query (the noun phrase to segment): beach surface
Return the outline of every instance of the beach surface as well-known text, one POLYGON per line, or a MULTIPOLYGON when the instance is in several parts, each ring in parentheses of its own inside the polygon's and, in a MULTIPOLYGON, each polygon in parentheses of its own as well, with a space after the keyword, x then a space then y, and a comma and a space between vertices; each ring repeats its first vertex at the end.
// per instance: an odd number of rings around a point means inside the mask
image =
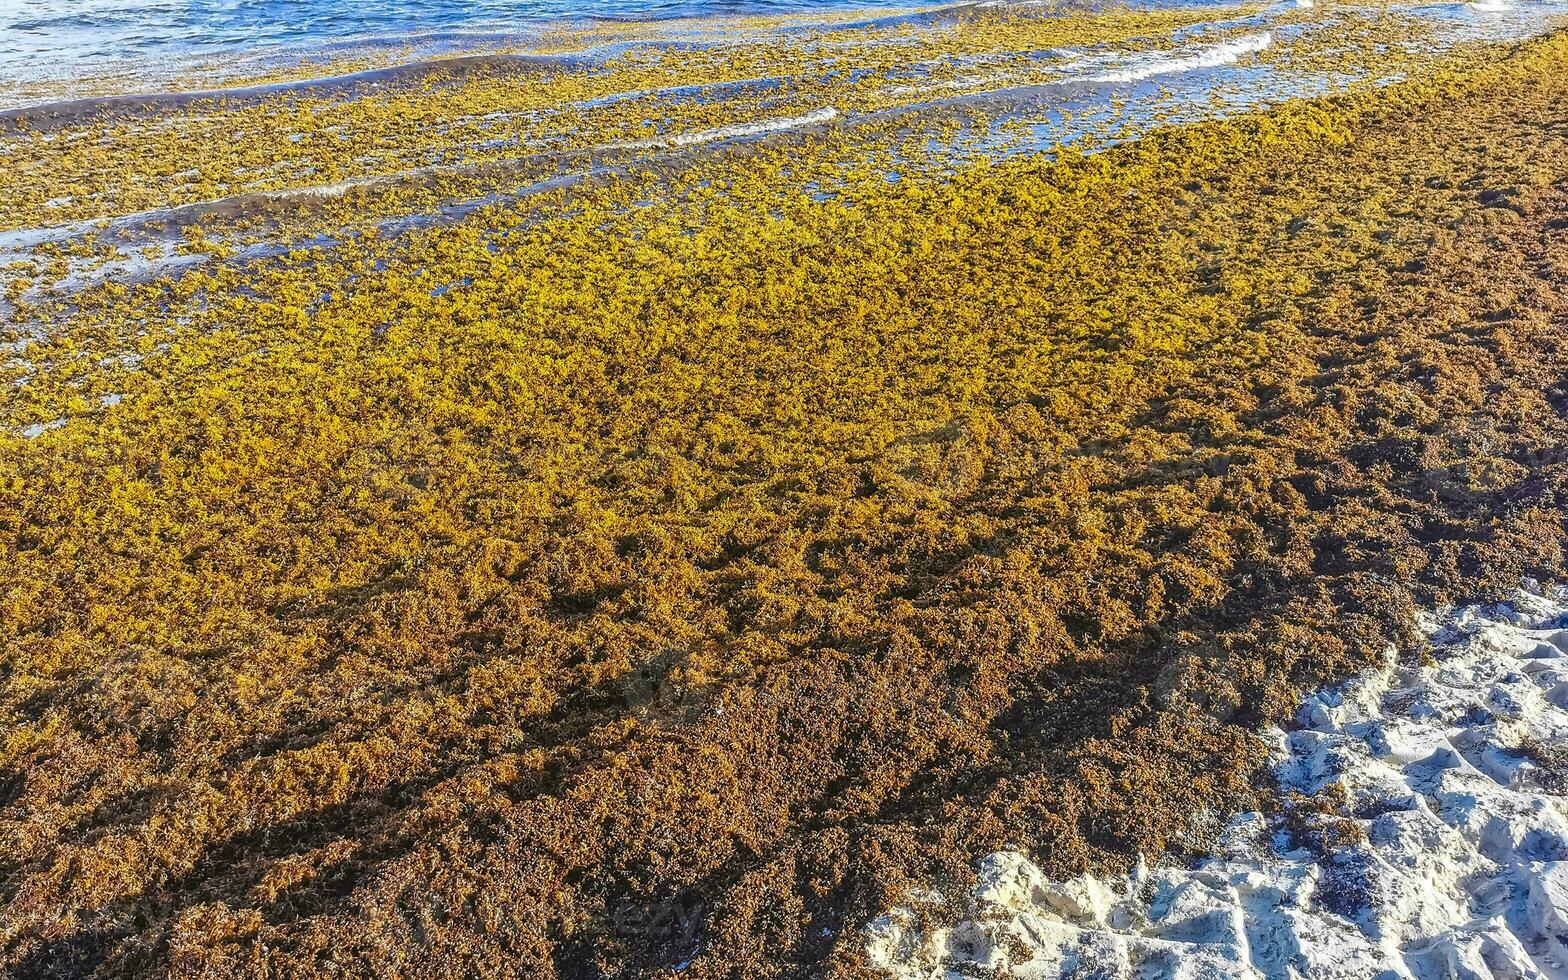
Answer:
MULTIPOLYGON (((1568 549, 1568 36, 1554 4, 1357 5, 1317 3, 663 9, 565 19, 544 7, 515 32, 505 4, 423 47, 403 20, 302 34, 242 57, 208 24, 149 29, 112 63, 58 50, 60 79, 11 59, 0 126, 0 970, 10 977, 1054 977, 1062 976, 1567 977, 1563 584, 1568 549)), ((70 26, 30 30, 39 58, 70 26)))

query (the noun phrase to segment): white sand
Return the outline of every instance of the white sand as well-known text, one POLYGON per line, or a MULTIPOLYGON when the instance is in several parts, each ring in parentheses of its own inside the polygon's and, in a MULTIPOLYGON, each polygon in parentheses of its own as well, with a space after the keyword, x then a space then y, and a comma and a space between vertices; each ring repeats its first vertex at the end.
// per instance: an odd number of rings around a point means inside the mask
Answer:
POLYGON ((962 923, 922 934, 909 907, 894 909, 866 927, 870 963, 895 977, 924 980, 964 977, 1293 978, 1360 980, 1407 978, 1568 978, 1568 806, 1561 785, 1520 746, 1568 747, 1568 591, 1543 597, 1531 582, 1513 604, 1449 610, 1421 622, 1434 647, 1430 665, 1378 670, 1311 697, 1300 708, 1292 734, 1275 732, 1281 788, 1314 797, 1339 784, 1353 814, 1338 825, 1358 828, 1365 841, 1313 847, 1255 812, 1232 820, 1218 854, 1194 868, 1141 868, 1128 877, 1051 880, 1022 855, 1003 851, 984 859, 962 923))

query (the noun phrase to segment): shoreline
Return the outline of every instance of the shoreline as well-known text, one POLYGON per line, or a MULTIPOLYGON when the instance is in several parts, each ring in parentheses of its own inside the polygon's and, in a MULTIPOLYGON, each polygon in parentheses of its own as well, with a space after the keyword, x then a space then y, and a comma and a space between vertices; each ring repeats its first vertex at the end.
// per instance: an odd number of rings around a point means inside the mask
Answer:
MULTIPOLYGON (((505 978, 867 976, 866 925, 934 881, 962 904, 976 875, 1019 900, 998 926, 1140 956, 1188 926, 1228 924, 1230 936, 1329 936, 1358 956, 1360 931, 1316 910, 1382 888, 1372 872, 1314 892, 1317 861, 1368 858, 1355 836, 1389 833, 1388 865, 1417 851, 1393 831, 1440 809, 1427 798, 1471 791, 1491 809, 1526 771, 1518 732, 1467 708, 1524 704, 1545 761, 1568 749, 1565 655, 1510 649, 1516 681, 1439 635, 1440 665, 1396 677, 1400 695, 1339 683, 1419 645, 1417 611, 1486 601, 1568 568, 1568 131, 1568 30, 1514 42, 1519 25, 1317 8, 996 17, 887 32, 852 29, 684 52, 644 50, 601 71, 486 73, 349 100, 295 96, 6 136, 5 225, 87 227, 55 242, 1 237, 0 494, 0 970, 18 979, 452 974, 505 978), (1282 773, 1282 808, 1259 805, 1268 731, 1329 688, 1286 746, 1294 760, 1351 759, 1372 791, 1313 810, 1288 795, 1333 795, 1328 769, 1282 773), (1109 939, 1105 887, 1140 854, 1171 858, 1140 879, 1192 897, 1190 918, 1128 895, 1109 939), (1233 869, 1183 870, 1228 815, 1258 810, 1287 823, 1238 829, 1233 869), (1437 678, 1465 739, 1438 745, 1412 693, 1437 678), (264 198, 159 224, 166 209, 372 181, 301 206, 264 198), (561 162, 609 145, 617 171, 566 185, 561 162), (1292 901, 1293 925, 1241 901, 1252 874, 1292 901), (1085 913, 1060 923, 1030 907, 1036 887, 1085 913), (126 261, 200 266, 136 281, 126 261), (1051 82, 1076 76, 1127 78, 1078 93, 1051 82), (1255 829, 1297 833, 1288 849, 1253 842, 1255 829), (1379 725, 1399 757, 1369 755, 1379 725)), ((1503 820, 1493 855, 1530 857, 1503 820)), ((1420 852, 1417 882, 1449 883, 1420 852)), ((1467 922, 1422 923, 1429 939, 1467 922)))
MULTIPOLYGON (((226 102, 318 90, 325 96, 361 85, 399 84, 433 76, 503 68, 570 70, 596 64, 628 48, 641 45, 674 48, 703 46, 706 42, 652 34, 640 39, 586 43, 574 50, 518 51, 516 33, 495 28, 460 31, 467 43, 450 50, 419 55, 390 64, 341 72, 330 71, 333 64, 358 59, 379 48, 393 48, 450 36, 451 32, 365 39, 308 47, 280 55, 266 73, 288 75, 315 68, 326 68, 328 73, 266 81, 238 81, 233 85, 193 88, 181 86, 178 77, 166 80, 174 88, 35 101, 20 105, 0 106, 0 127, 15 127, 17 123, 67 125, 101 113, 130 109, 152 112, 182 107, 198 101, 226 102), (317 63, 318 57, 336 51, 328 61, 317 63)), ((938 5, 887 8, 846 5, 772 14, 721 13, 705 19, 683 14, 649 18, 590 15, 541 20, 533 42, 547 48, 571 47, 580 35, 584 40, 605 29, 657 31, 688 22, 745 29, 807 31, 829 27, 837 29, 871 29, 961 16, 985 8, 971 1, 938 5), (812 18, 835 15, 846 18, 842 23, 812 18)), ((199 67, 209 64, 214 55, 189 55, 199 67)), ((125 80, 135 82, 134 70, 125 80)))

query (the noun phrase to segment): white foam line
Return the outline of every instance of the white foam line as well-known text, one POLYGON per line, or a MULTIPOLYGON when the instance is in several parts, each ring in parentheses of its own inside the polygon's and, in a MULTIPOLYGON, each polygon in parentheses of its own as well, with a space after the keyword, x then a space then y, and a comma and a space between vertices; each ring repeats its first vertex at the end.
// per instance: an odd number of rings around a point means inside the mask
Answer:
POLYGON ((1161 75, 1174 74, 1232 64, 1244 57, 1268 49, 1272 43, 1272 35, 1266 31, 1244 36, 1230 41, 1199 48, 1189 55, 1160 55, 1123 69, 1091 76, 1090 81, 1106 83, 1133 82, 1161 75))
MULTIPOLYGON (((1297 713, 1295 732, 1274 732, 1277 779, 1283 790, 1326 803, 1326 811, 1300 808, 1292 820, 1247 813, 1228 824, 1217 854, 1193 868, 1143 866, 1126 876, 1051 879, 1021 853, 999 851, 980 862, 978 886, 960 902, 957 926, 923 929, 912 907, 896 908, 873 921, 863 933, 871 966, 901 980, 986 976, 1039 980, 1072 976, 1203 978, 1209 980, 1435 980, 1442 978, 1553 980, 1568 977, 1568 794, 1562 765, 1568 751, 1568 588, 1545 594, 1528 580, 1510 604, 1466 607, 1421 617, 1433 658, 1419 666, 1388 665, 1307 698, 1297 713)), ((911 906, 942 901, 923 889, 908 897, 911 906)))
POLYGON ((610 144, 613 149, 648 149, 662 147, 683 147, 730 139, 762 135, 826 123, 836 118, 839 114, 836 108, 829 106, 816 109, 800 115, 736 124, 661 137, 610 144))
MULTIPOLYGON (((1153 77, 1233 64, 1246 56, 1266 49, 1272 45, 1272 36, 1266 32, 1242 36, 1232 41, 1188 48, 1181 52, 1169 52, 1129 58, 1125 67, 1109 70, 1100 68, 1115 56, 1098 55, 1074 58, 1060 67, 1064 70, 1060 76, 1043 80, 1042 85, 1061 85, 1091 83, 1121 83, 1144 80, 1153 77)), ((881 94, 895 97, 974 88, 1017 80, 1016 74, 995 74, 920 84, 905 84, 884 88, 881 94)), ((1310 7, 1312 0, 1296 0, 1310 7)))

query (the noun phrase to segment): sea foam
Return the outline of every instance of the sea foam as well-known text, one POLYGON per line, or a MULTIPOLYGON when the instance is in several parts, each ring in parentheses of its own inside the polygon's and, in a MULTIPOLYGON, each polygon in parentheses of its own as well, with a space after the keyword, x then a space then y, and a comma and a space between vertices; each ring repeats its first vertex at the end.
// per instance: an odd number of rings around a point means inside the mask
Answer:
POLYGON ((1090 80, 1097 82, 1135 82, 1158 76, 1211 68, 1235 63, 1244 57, 1268 49, 1272 43, 1272 35, 1267 31, 1243 36, 1230 41, 1201 47, 1184 53, 1164 53, 1130 63, 1127 67, 1093 76, 1090 80))

